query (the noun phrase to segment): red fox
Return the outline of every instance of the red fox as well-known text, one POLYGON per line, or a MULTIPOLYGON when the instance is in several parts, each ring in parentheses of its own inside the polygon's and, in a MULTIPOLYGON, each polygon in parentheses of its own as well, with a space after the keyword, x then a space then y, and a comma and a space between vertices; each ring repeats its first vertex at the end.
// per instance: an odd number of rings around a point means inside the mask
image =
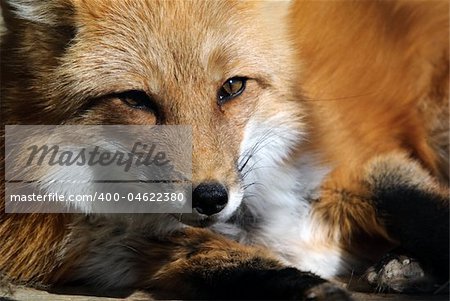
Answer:
MULTIPOLYGON (((1 42, 1 91, 3 124, 73 124, 191 125, 192 129, 192 213, 178 216, 168 214, 106 215, 84 214, 4 214, 5 199, 0 216, 0 273, 7 281, 37 286, 83 284, 100 292, 121 289, 146 289, 157 298, 194 299, 249 299, 351 300, 346 291, 332 281, 359 274, 375 287, 400 292, 431 289, 427 285, 448 280, 449 232, 448 217, 449 143, 449 6, 448 1, 265 1, 51 0, 47 1, 9 0, 1 2, 6 29, 1 42)), ((49 185, 48 192, 57 192, 57 187, 49 185)), ((45 174, 50 181, 55 174, 45 174)))

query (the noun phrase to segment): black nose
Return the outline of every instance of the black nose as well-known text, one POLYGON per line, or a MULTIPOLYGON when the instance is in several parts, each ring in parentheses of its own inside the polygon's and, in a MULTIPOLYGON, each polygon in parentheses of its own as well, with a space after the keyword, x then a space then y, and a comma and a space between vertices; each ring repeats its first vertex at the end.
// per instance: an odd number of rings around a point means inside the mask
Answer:
POLYGON ((194 189, 192 194, 193 206, 200 214, 204 214, 209 216, 219 212, 225 207, 228 200, 228 194, 226 188, 222 185, 218 183, 210 182, 212 183, 201 183, 194 189))

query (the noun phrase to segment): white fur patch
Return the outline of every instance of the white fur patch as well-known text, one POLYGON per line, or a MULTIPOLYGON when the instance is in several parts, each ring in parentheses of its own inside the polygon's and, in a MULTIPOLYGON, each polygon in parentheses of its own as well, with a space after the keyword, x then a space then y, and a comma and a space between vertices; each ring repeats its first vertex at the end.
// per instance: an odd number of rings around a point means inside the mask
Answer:
MULTIPOLYGON (((285 121, 292 117, 287 113, 279 113, 270 119, 261 121, 253 119, 247 125, 241 149, 242 160, 249 159, 242 172, 244 179, 244 208, 249 211, 251 217, 255 222, 254 228, 243 229, 234 224, 216 224, 213 229, 247 244, 254 244, 266 246, 288 265, 294 266, 304 271, 310 271, 326 278, 331 278, 340 273, 343 264, 341 258, 341 251, 338 246, 328 241, 326 236, 327 230, 321 225, 315 224, 310 215, 310 199, 317 197, 319 185, 330 169, 319 165, 314 155, 303 153, 293 161, 286 161, 291 155, 291 150, 303 141, 303 134, 298 126, 285 121), (286 162, 295 162, 290 164, 286 162)), ((242 221, 244 227, 246 222, 242 221)))
POLYGON ((228 202, 226 206, 221 212, 217 214, 217 217, 219 222, 223 221, 227 221, 235 212, 237 209, 241 204, 243 197, 243 192, 240 188, 232 187, 231 186, 229 193, 229 197, 228 202))

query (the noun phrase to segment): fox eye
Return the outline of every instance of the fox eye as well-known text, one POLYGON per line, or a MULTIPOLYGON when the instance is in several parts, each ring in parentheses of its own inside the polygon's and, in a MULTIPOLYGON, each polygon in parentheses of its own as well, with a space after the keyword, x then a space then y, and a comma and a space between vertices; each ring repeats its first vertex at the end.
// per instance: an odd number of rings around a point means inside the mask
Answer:
POLYGON ((133 90, 124 92, 117 94, 117 98, 118 98, 124 103, 130 107, 134 109, 147 110, 153 112, 151 113, 155 113, 157 112, 157 108, 155 104, 152 100, 148 95, 148 94, 143 91, 136 90, 133 90))
POLYGON ((219 104, 222 104, 226 102, 239 96, 245 90, 247 78, 243 77, 233 77, 228 79, 227 79, 218 92, 218 100, 219 104))

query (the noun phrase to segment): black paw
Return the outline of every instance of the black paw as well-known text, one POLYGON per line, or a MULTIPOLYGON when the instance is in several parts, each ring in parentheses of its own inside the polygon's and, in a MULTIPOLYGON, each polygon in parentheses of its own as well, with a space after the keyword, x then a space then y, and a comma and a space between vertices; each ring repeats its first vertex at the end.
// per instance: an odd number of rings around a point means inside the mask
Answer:
POLYGON ((314 287, 307 291, 305 297, 304 301, 350 301, 352 300, 346 291, 336 285, 329 283, 324 283, 314 287))
POLYGON ((368 282, 375 287, 378 292, 386 292, 386 291, 406 293, 421 293, 430 292, 434 290, 433 280, 416 260, 408 256, 393 254, 388 254, 377 264, 369 269, 366 274, 368 282))

